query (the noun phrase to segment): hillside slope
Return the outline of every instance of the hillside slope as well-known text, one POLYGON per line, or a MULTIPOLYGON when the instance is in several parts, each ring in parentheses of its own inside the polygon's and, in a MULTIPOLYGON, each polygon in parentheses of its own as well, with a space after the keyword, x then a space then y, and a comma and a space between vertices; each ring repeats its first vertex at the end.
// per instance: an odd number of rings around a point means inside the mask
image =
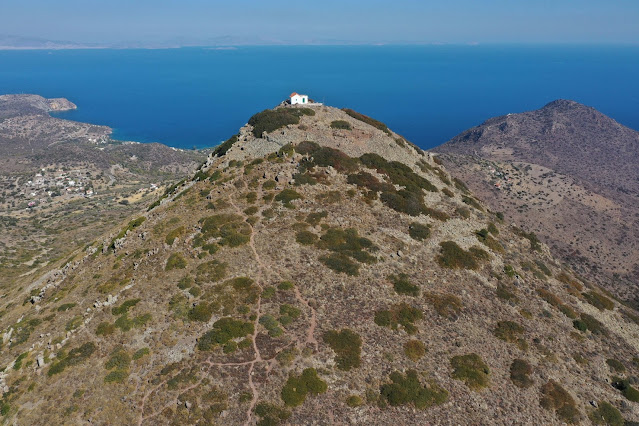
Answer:
POLYGON ((24 288, 8 290, 2 315, 3 332, 2 414, 6 423, 213 424, 555 424, 617 418, 639 421, 634 388, 638 371, 639 315, 603 294, 597 287, 574 277, 532 236, 502 222, 428 156, 370 118, 327 107, 308 109, 282 107, 255 115, 239 133, 222 146, 192 178, 168 190, 159 201, 74 256, 63 268, 24 288))
POLYGON ((494 118, 461 134, 434 150, 443 154, 440 158, 453 174, 468 182, 471 189, 490 206, 503 212, 509 220, 536 233, 552 248, 554 253, 590 279, 597 281, 625 299, 636 303, 636 291, 639 281, 639 133, 623 126, 592 108, 571 101, 557 100, 539 110, 494 118))

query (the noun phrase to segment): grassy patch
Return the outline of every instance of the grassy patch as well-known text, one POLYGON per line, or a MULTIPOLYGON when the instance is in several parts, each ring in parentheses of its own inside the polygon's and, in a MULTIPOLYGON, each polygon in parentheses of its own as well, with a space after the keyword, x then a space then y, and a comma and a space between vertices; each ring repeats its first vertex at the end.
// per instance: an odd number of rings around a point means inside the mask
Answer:
POLYGON ((181 226, 179 227, 174 229, 168 233, 165 239, 166 244, 171 245, 169 246, 173 245, 174 241, 184 232, 184 228, 185 227, 181 226))
POLYGON ((593 424, 597 425, 618 426, 623 426, 631 423, 626 423, 621 414, 616 408, 609 403, 605 401, 599 401, 598 408, 591 413, 589 417, 593 424))
POLYGON ((511 343, 515 343, 521 350, 526 350, 528 346, 526 342, 520 337, 526 330, 519 324, 515 322, 511 321, 499 321, 492 333, 499 339, 511 343))
POLYGON ((405 375, 399 372, 394 372, 390 374, 391 383, 382 385, 380 389, 381 396, 392 406, 400 406, 412 403, 417 409, 425 409, 431 406, 441 404, 447 401, 448 397, 448 392, 434 382, 424 385, 419 382, 418 373, 414 370, 408 370, 405 375))
POLYGON ((578 318, 573 321, 573 326, 580 331, 585 332, 589 330, 592 334, 606 336, 608 335, 608 331, 602 323, 592 316, 588 314, 582 313, 579 320, 578 318))
POLYGON ((605 296, 595 291, 586 292, 582 293, 582 294, 586 301, 601 311, 606 310, 612 310, 615 306, 614 302, 605 296))
POLYGON ((479 268, 478 260, 485 260, 488 255, 485 251, 472 247, 469 251, 464 250, 456 243, 452 241, 444 241, 440 243, 440 254, 437 258, 438 263, 444 268, 453 269, 468 269, 475 270, 479 268))
POLYGON ((112 308, 112 314, 115 315, 120 315, 128 312, 129 309, 133 307, 139 303, 141 299, 137 298, 139 299, 130 299, 122 303, 120 306, 112 308))
POLYGON ((453 369, 451 376, 455 379, 463 381, 471 390, 479 390, 489 385, 489 380, 490 370, 478 354, 472 353, 471 354, 456 356, 451 358, 450 362, 453 369))
POLYGON ((577 315, 575 311, 569 306, 565 304, 555 295, 549 291, 540 287, 537 292, 541 298, 551 305, 555 307, 561 311, 564 315, 571 319, 576 319, 577 315))
POLYGON ((259 318, 259 323, 267 330, 270 337, 278 337, 282 335, 283 331, 279 325, 278 321, 274 317, 270 315, 264 315, 259 318))
POLYGON ((275 426, 285 421, 290 417, 291 412, 274 404, 265 402, 261 402, 256 405, 254 412, 256 416, 260 417, 260 419, 257 423, 258 426, 275 426))
POLYGON ((313 245, 317 243, 318 239, 319 239, 317 235, 312 232, 308 231, 300 231, 296 233, 296 240, 299 244, 304 245, 313 245))
POLYGON ((313 368, 307 368, 299 375, 292 374, 290 375, 281 392, 282 399, 287 406, 295 407, 301 405, 305 400, 308 394, 317 395, 326 392, 327 388, 327 384, 317 376, 317 371, 313 368))
POLYGON ((165 271, 170 271, 176 269, 182 269, 186 268, 187 264, 187 263, 183 256, 179 253, 172 253, 169 257, 166 264, 165 269, 165 271))
POLYGON ((343 112, 356 119, 372 126, 376 128, 385 132, 389 136, 392 134, 388 128, 385 124, 379 121, 350 109, 342 109, 343 112))
POLYGON ((332 330, 328 331, 323 334, 323 339, 331 348, 336 354, 335 360, 337 367, 341 370, 347 371, 353 368, 358 368, 360 365, 360 357, 362 341, 358 334, 349 329, 345 328, 340 331, 332 330))
POLYGON ((206 262, 199 265, 196 269, 196 282, 199 284, 219 281, 225 277, 227 272, 227 264, 216 260, 206 262))
POLYGON ((404 352, 407 357, 411 360, 415 362, 419 361, 425 354, 426 350, 425 345, 421 341, 417 340, 408 340, 404 345, 404 352))
POLYGON ((426 300, 440 316, 453 320, 457 318, 463 307, 461 299, 453 294, 440 294, 432 292, 427 292, 424 296, 426 300))
POLYGON ((555 412, 560 419, 568 423, 578 423, 580 418, 580 414, 572 397, 560 384, 553 380, 551 380, 541 387, 541 396, 540 403, 543 408, 555 412))
POLYGON ((624 365, 619 361, 615 359, 606 359, 606 364, 610 367, 616 372, 621 373, 625 371, 626 369, 624 365))
POLYGON ((502 245, 495 239, 490 236, 487 229, 483 228, 483 229, 476 231, 475 234, 478 240, 483 244, 495 252, 499 253, 503 253, 504 249, 502 245))
POLYGON ((194 239, 194 247, 203 246, 208 243, 209 240, 213 238, 217 239, 217 244, 230 247, 237 247, 249 242, 252 230, 250 225, 246 223, 240 215, 226 214, 219 214, 204 218, 199 221, 201 225, 201 234, 194 239))
POLYGON ((290 208, 294 208, 293 204, 291 204, 292 201, 303 198, 301 194, 300 194, 294 190, 290 189, 284 189, 279 193, 275 196, 274 200, 282 203, 285 207, 290 208))

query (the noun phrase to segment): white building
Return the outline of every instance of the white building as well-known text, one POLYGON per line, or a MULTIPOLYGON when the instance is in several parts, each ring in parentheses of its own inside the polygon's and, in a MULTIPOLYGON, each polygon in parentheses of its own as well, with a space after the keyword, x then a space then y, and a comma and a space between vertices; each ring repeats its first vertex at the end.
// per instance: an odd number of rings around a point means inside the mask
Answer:
POLYGON ((307 104, 309 103, 308 99, 308 95, 304 95, 293 92, 290 96, 290 101, 292 105, 301 104, 307 104))

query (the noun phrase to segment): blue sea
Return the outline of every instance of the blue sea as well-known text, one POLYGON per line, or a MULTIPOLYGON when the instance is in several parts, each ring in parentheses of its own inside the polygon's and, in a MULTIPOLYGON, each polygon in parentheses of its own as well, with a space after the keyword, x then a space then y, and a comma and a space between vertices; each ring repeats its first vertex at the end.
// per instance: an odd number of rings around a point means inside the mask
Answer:
POLYGON ((629 127, 639 130, 639 47, 605 46, 371 46, 241 47, 230 49, 191 48, 155 50, 0 51, 0 93, 34 93, 49 97, 66 97, 78 105, 78 110, 61 114, 63 118, 111 126, 117 139, 161 143, 184 148, 213 146, 232 135, 256 112, 276 105, 294 91, 308 94, 314 99, 332 106, 351 108, 385 122, 394 130, 423 148, 437 146, 464 130, 494 116, 536 109, 557 98, 572 99, 594 107, 629 127))

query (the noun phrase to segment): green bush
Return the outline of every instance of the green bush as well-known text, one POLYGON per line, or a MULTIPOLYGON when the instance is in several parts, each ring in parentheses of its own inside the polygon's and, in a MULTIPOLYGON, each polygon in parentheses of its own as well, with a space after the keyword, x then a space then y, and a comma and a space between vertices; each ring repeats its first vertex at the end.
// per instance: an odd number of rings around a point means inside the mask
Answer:
POLYGON ((328 331, 323 334, 323 339, 331 348, 336 354, 335 360, 337 367, 341 370, 347 371, 353 368, 358 368, 360 365, 360 359, 362 340, 358 334, 349 329, 345 328, 340 331, 332 330, 328 331))
POLYGON ((129 372, 125 370, 114 370, 105 376, 104 381, 106 383, 124 383, 124 382, 127 378, 129 374, 129 372))
POLYGON ((527 361, 520 359, 515 359, 512 363, 510 367, 510 378, 513 383, 517 386, 521 388, 527 388, 533 385, 534 383, 530 376, 533 371, 532 367, 527 361))
POLYGON ((572 397, 561 385, 553 380, 551 380, 542 387, 540 403, 542 407, 548 410, 553 411, 557 414, 560 419, 568 423, 578 423, 580 418, 580 414, 572 397))
POLYGON ((263 183, 262 188, 264 190, 271 190, 275 188, 277 184, 273 179, 269 179, 263 183))
POLYGON ((333 129, 337 129, 352 130, 352 126, 347 121, 341 120, 336 120, 331 122, 330 127, 333 129))
POLYGON ((179 253, 172 253, 168 259, 166 265, 165 270, 168 271, 175 269, 182 269, 186 268, 187 264, 187 263, 183 256, 179 253))
POLYGON ((280 316, 279 320, 282 325, 286 326, 295 320, 299 318, 301 314, 301 310, 291 305, 285 304, 280 305, 280 316))
POLYGON ((332 270, 339 273, 344 273, 351 276, 359 276, 359 265, 352 261, 346 256, 342 254, 333 253, 327 256, 321 256, 319 259, 323 264, 332 270))
POLYGON ((415 362, 419 361, 425 354, 426 350, 425 345, 421 341, 417 340, 408 340, 404 345, 404 352, 407 357, 411 360, 415 362))
POLYGON ((259 318, 259 323, 267 329, 269 336, 274 337, 278 337, 283 334, 283 330, 279 327, 279 323, 273 316, 269 315, 264 315, 259 318))
POLYGON ((418 296, 419 292, 419 287, 411 283, 409 279, 408 275, 402 273, 398 275, 389 275, 388 280, 392 282, 394 289, 398 294, 402 294, 414 296, 418 296))
POLYGON ((354 408, 358 407, 364 404, 364 401, 360 396, 356 395, 351 395, 346 399, 346 403, 348 407, 354 408))
POLYGON ((151 353, 148 347, 146 347, 140 349, 135 352, 132 358, 133 360, 137 360, 151 353))
POLYGON ((540 287, 537 292, 543 300, 560 310, 564 315, 571 319, 576 319, 577 315, 575 311, 569 306, 562 303, 560 299, 555 295, 549 291, 540 287))
POLYGON ((295 284, 289 281, 283 281, 278 285, 278 289, 284 291, 291 290, 294 288, 295 284))
POLYGON ((213 309, 211 305, 205 302, 201 302, 194 306, 188 313, 188 318, 193 321, 207 322, 212 318, 213 309))
POLYGON ((620 373, 625 371, 626 369, 624 365, 619 361, 615 359, 607 359, 606 362, 608 366, 609 366, 615 371, 620 373))
POLYGON ((480 242, 495 252, 502 253, 504 252, 504 248, 497 240, 493 238, 489 235, 489 231, 484 228, 475 232, 475 234, 480 242))
POLYGON ((285 207, 290 208, 295 208, 291 203, 292 201, 303 198, 299 193, 291 189, 284 189, 279 193, 275 196, 274 200, 282 203, 285 207))
POLYGON ((308 394, 317 395, 326 392, 327 388, 327 384, 317 376, 317 371, 313 368, 308 368, 303 371, 301 375, 290 375, 281 392, 282 399, 287 406, 295 407, 301 405, 305 400, 308 394))
POLYGON ((120 315, 128 312, 128 310, 132 307, 133 307, 139 303, 141 299, 137 298, 139 299, 130 299, 122 303, 120 306, 112 308, 112 314, 115 315, 120 315))
POLYGON ((630 423, 626 423, 621 414, 616 408, 609 403, 605 401, 599 401, 598 408, 591 413, 589 417, 593 424, 597 425, 618 426, 623 426, 630 423))
POLYGON ((374 321, 377 325, 390 328, 396 330, 401 325, 408 334, 415 334, 418 330, 414 323, 424 317, 422 311, 405 303, 399 303, 391 306, 389 310, 380 310, 375 313, 374 321))
POLYGON ((223 345, 236 338, 241 338, 254 332, 254 327, 253 323, 234 319, 235 318, 225 317, 215 322, 212 329, 204 334, 198 341, 198 349, 205 351, 213 350, 217 345, 223 345))
POLYGON ((306 108, 279 108, 274 110, 265 110, 256 114, 249 119, 248 124, 253 126, 253 136, 261 138, 264 132, 269 133, 291 124, 299 124, 301 115, 315 115, 315 113, 312 109, 306 108))
POLYGON ((131 359, 129 355, 124 349, 120 347, 115 350, 111 353, 110 357, 105 364, 105 368, 108 370, 117 369, 119 370, 124 369, 128 369, 130 365, 131 359))
POLYGON ((68 367, 80 364, 86 361, 96 350, 96 345, 92 342, 87 342, 78 347, 73 349, 63 358, 58 361, 53 363, 47 373, 49 377, 62 372, 68 367))
POLYGON ((410 237, 417 241, 422 241, 430 237, 430 225, 424 225, 416 222, 412 222, 409 227, 409 233, 410 237))
POLYGON ((226 153, 232 146, 234 144, 238 141, 238 135, 234 135, 226 141, 216 147, 213 151, 213 156, 215 156, 220 157, 225 155, 226 153))
POLYGON ((453 371, 451 376, 455 379, 463 381, 470 389, 477 390, 489 386, 489 380, 490 370, 478 354, 472 353, 470 354, 452 357, 450 361, 453 371))
POLYGON ((425 300, 430 304, 440 316, 453 320, 457 318, 463 307, 462 301, 457 296, 450 294, 440 294, 432 292, 425 293, 425 300))
POLYGON ((111 324, 107 322, 102 322, 97 326, 96 331, 96 335, 104 335, 104 336, 113 334, 115 331, 115 325, 111 324))
POLYGON ((511 301, 515 303, 518 303, 518 298, 515 294, 516 290, 514 286, 505 284, 500 282, 497 287, 496 293, 497 297, 506 301, 511 301))
POLYGON ((318 182, 317 178, 308 173, 297 173, 293 175, 294 183, 296 186, 307 185, 316 185, 318 182))
POLYGON ((145 314, 139 315, 132 319, 129 319, 127 312, 121 316, 115 321, 115 327, 119 328, 123 331, 126 332, 134 328, 138 328, 143 326, 152 319, 151 315, 147 313, 145 314))
POLYGON ((391 136, 392 134, 388 128, 385 124, 379 121, 350 109, 345 109, 342 109, 342 111, 349 115, 349 116, 372 126, 380 130, 384 131, 387 135, 391 136))
POLYGON ((321 211, 317 212, 313 212, 308 214, 306 219, 305 221, 312 226, 316 226, 320 224, 321 220, 327 217, 328 213, 325 211, 321 211))
POLYGON ((299 244, 304 245, 314 245, 318 240, 318 236, 315 234, 309 231, 300 231, 296 233, 296 240, 299 244))
POLYGON ((627 379, 622 379, 618 377, 613 377, 612 386, 616 389, 620 391, 624 397, 630 401, 635 402, 639 402, 639 391, 632 386, 627 379))
POLYGON ((412 403, 418 409, 424 409, 434 405, 442 404, 448 400, 448 392, 434 382, 424 385, 419 382, 418 373, 414 370, 408 370, 405 375, 398 372, 394 372, 390 374, 391 383, 382 385, 380 389, 381 396, 392 406, 400 406, 412 403))
POLYGON ((346 173, 355 172, 358 168, 358 163, 356 159, 349 156, 340 150, 328 147, 322 147, 316 144, 312 145, 302 142, 296 148, 297 152, 310 156, 311 157, 300 162, 298 169, 301 172, 314 169, 316 167, 325 167, 332 166, 336 171, 346 173))

